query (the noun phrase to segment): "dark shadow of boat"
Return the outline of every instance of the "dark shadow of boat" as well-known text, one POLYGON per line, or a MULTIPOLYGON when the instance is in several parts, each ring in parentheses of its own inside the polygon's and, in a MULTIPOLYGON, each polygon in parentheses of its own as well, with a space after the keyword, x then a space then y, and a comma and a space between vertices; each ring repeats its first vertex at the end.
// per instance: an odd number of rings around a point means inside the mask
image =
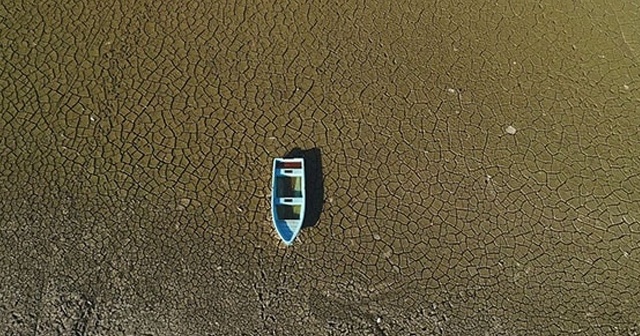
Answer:
POLYGON ((318 222, 323 208, 324 200, 324 180, 321 157, 321 152, 319 148, 314 148, 305 150, 298 148, 294 148, 283 157, 288 158, 303 158, 305 161, 305 191, 306 195, 305 206, 305 216, 303 222, 302 228, 315 226, 318 222))

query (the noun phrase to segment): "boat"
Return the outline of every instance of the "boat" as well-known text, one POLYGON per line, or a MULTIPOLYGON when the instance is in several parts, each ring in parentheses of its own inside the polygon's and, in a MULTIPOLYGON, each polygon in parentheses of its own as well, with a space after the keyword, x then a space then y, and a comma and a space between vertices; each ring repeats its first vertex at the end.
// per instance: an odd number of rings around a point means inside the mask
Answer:
POLYGON ((305 210, 305 172, 304 159, 300 158, 277 158, 273 159, 271 205, 272 221, 279 236, 286 245, 291 245, 299 233, 303 225, 305 210))

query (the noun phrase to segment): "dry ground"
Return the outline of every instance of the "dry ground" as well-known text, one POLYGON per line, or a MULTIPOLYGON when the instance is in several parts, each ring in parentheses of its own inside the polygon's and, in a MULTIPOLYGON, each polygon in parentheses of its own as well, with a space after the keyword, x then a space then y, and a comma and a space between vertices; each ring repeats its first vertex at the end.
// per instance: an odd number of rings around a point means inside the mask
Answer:
POLYGON ((0 332, 4 335, 346 335, 636 335, 640 328, 640 134, 639 7, 628 2, 585 1, 577 2, 492 1, 306 2, 142 1, 8 1, 0 6, 0 162, 0 332), (280 246, 269 221, 270 160, 296 147, 321 151, 325 205, 316 226, 305 229, 292 248, 280 246))

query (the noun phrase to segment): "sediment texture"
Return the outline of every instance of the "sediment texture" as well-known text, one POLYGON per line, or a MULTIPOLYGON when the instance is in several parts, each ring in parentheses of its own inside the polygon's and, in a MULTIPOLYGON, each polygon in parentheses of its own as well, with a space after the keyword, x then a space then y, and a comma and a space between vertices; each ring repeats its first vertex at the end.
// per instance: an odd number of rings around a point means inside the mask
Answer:
POLYGON ((527 1, 469 2, 264 2, 132 1, 110 2, 28 1, 0 4, 0 332, 5 335, 393 335, 637 335, 639 327, 640 265, 640 134, 639 91, 640 9, 632 4, 580 2, 565 5, 527 1), (320 150, 324 183, 322 212, 315 226, 303 230, 292 248, 283 248, 275 236, 269 218, 270 160, 296 147, 320 150))

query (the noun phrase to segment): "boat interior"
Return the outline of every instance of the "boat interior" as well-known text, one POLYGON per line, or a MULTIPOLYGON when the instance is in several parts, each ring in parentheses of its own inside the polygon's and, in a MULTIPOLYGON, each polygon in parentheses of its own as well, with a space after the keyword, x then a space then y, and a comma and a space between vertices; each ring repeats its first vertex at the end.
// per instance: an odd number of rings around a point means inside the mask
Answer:
POLYGON ((297 220, 301 218, 301 214, 302 206, 300 205, 292 205, 280 204, 276 206, 277 215, 279 219, 284 220, 297 220))
POLYGON ((302 176, 278 176, 276 182, 277 180, 277 197, 302 197, 302 176))
MULTIPOLYGON (((300 198, 303 196, 302 183, 302 176, 278 176, 276 180, 277 186, 277 197, 280 199, 292 198, 287 201, 292 202, 294 198, 300 198)), ((302 205, 296 202, 296 204, 277 204, 276 207, 277 217, 282 220, 294 220, 301 219, 302 205)))

